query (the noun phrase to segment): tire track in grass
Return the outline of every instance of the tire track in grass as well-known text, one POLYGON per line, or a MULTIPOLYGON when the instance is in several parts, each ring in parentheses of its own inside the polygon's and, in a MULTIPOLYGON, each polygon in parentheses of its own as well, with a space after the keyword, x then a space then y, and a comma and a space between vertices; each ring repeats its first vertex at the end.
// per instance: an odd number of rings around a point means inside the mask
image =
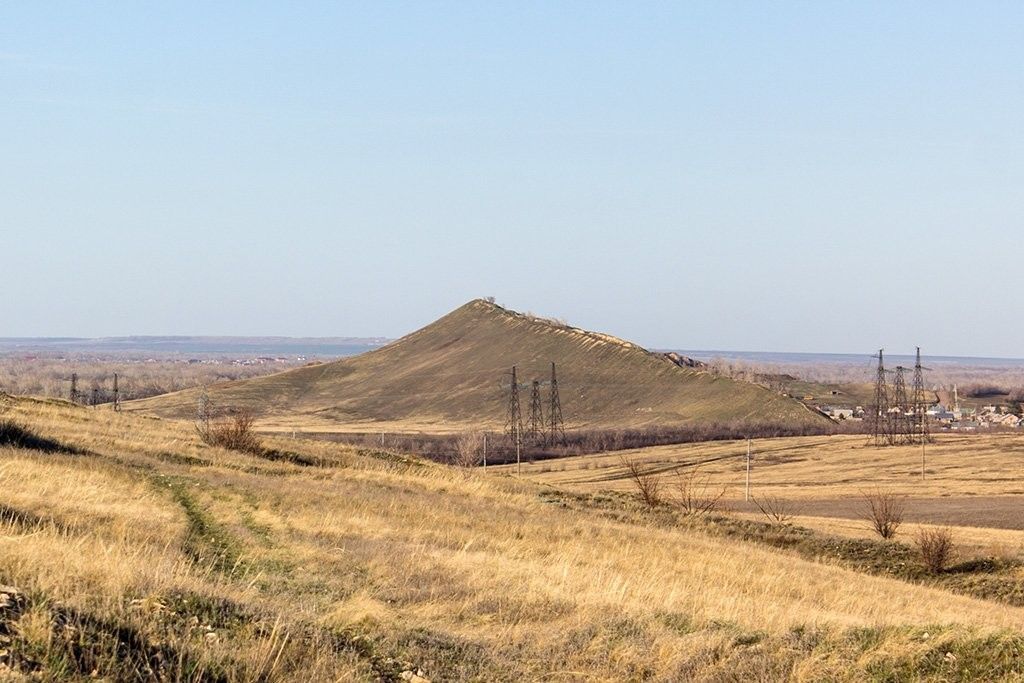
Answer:
POLYGON ((184 478, 161 475, 155 475, 154 482, 155 487, 168 491, 184 513, 187 521, 187 530, 182 545, 183 552, 198 564, 207 564, 218 572, 232 576, 247 572, 249 566, 242 558, 241 545, 237 539, 205 509, 200 504, 188 489, 191 482, 184 478))

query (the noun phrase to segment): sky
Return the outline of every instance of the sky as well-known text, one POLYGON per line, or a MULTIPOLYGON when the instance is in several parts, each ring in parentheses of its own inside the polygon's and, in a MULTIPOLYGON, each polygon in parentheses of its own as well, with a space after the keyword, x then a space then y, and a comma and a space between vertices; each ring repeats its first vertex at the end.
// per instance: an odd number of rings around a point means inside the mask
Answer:
POLYGON ((335 336, 400 336, 478 296, 654 347, 868 353, 883 346, 897 353, 1024 357, 1024 230, 1024 2, 519 2, 210 3, 4 2, 0 15, 0 336, 167 334, 335 336))

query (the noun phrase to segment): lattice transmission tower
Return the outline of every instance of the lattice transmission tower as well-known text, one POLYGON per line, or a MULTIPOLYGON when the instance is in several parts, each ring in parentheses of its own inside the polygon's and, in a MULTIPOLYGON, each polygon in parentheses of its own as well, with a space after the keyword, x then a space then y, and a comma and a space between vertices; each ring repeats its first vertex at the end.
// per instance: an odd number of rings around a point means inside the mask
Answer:
POLYGON ((540 390, 541 384, 538 380, 533 380, 531 386, 530 411, 530 415, 528 424, 527 437, 530 442, 534 444, 540 444, 546 441, 544 416, 540 390))
POLYGON ((871 412, 870 417, 871 429, 874 445, 878 446, 891 443, 888 415, 889 411, 889 402, 887 381, 883 355, 884 349, 880 349, 878 353, 878 365, 876 373, 874 396, 874 404, 870 406, 871 412))
POLYGON ((523 427, 520 404, 519 389, 516 366, 512 366, 505 426, 505 435, 510 445, 515 448, 521 447, 523 440, 523 427))
POLYGON ((891 443, 896 444, 911 442, 912 432, 909 419, 909 405, 905 379, 906 368, 897 365, 894 374, 891 405, 889 414, 890 424, 891 443))
POLYGON ((556 371, 556 366, 553 361, 551 364, 551 374, 549 388, 549 406, 548 410, 549 428, 549 443, 565 445, 565 432, 556 371))
POLYGON ((922 367, 920 347, 917 347, 915 364, 912 384, 913 406, 913 425, 912 442, 923 443, 930 441, 930 430, 927 410, 928 404, 925 398, 924 378, 923 373, 926 368, 922 367))

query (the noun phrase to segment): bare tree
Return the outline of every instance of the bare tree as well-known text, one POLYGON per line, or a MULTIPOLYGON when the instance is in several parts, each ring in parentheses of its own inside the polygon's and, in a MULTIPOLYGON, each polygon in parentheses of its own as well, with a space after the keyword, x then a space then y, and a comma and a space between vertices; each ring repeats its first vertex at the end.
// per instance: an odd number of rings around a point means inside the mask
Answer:
POLYGON ((482 460, 483 435, 479 432, 464 432, 457 437, 455 443, 455 454, 453 460, 455 465, 468 468, 477 466, 482 460))
POLYGON ((879 489, 863 494, 863 517, 871 524, 874 531, 883 539, 892 539, 896 534, 897 530, 902 523, 905 509, 905 498, 892 492, 879 489))
POLYGON ((725 488, 717 489, 710 489, 708 475, 701 476, 697 466, 684 473, 677 470, 676 475, 676 502, 686 515, 703 515, 714 511, 725 492, 725 488))
POLYGON ((759 498, 751 497, 754 504, 769 521, 771 523, 777 525, 788 525, 798 512, 795 505, 783 498, 771 495, 765 495, 759 498))
POLYGON ((653 472, 645 472, 640 464, 635 459, 623 458, 622 462, 628 477, 634 484, 643 503, 652 509, 662 503, 661 488, 661 477, 653 472))

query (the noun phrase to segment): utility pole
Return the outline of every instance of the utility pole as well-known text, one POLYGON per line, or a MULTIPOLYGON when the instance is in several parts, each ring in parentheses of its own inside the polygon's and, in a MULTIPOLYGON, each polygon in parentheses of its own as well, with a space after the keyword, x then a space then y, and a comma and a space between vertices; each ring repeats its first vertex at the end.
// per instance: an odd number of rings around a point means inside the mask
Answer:
POLYGON ((747 440, 746 469, 745 501, 749 502, 750 498, 750 484, 751 462, 751 441, 749 437, 747 440))
POLYGON ((926 464, 925 457, 926 439, 923 437, 921 442, 922 448, 922 452, 921 471, 922 481, 924 481, 926 477, 925 464, 926 464))
POLYGON ((516 444, 516 453, 517 473, 517 477, 521 477, 521 439, 517 439, 516 444))
POLYGON ((565 444, 565 434, 564 425, 558 387, 558 383, 556 371, 556 366, 554 362, 551 363, 551 375, 549 389, 549 417, 550 444, 565 444))

